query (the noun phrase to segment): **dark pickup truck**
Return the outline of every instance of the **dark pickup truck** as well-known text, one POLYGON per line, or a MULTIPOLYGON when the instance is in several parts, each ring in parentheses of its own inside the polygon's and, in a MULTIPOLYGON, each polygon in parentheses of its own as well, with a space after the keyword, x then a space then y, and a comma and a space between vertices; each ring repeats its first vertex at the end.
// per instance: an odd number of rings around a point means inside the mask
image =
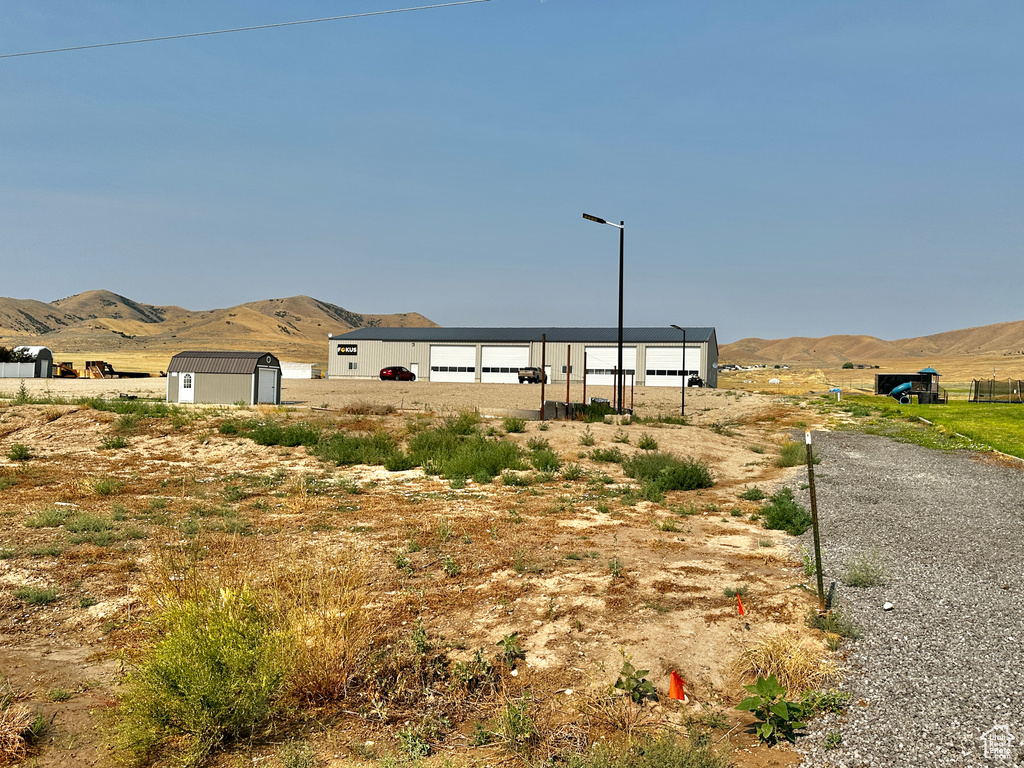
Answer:
POLYGON ((518 377, 519 383, 539 383, 543 380, 547 384, 547 378, 540 368, 534 367, 524 367, 518 369, 518 377))

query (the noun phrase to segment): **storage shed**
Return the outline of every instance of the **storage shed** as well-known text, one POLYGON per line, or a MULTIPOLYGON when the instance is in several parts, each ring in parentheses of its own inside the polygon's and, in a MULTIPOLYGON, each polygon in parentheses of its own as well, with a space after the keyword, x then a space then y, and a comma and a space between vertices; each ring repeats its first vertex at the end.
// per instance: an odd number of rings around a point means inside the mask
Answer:
POLYGON ((245 351, 185 351, 174 356, 167 367, 167 401, 173 403, 217 403, 224 404, 242 402, 249 404, 265 403, 281 404, 281 366, 277 357, 270 353, 245 351))
POLYGON ((0 362, 0 378, 51 378, 53 369, 53 354, 49 348, 41 346, 17 346, 12 351, 23 358, 23 362, 0 362))

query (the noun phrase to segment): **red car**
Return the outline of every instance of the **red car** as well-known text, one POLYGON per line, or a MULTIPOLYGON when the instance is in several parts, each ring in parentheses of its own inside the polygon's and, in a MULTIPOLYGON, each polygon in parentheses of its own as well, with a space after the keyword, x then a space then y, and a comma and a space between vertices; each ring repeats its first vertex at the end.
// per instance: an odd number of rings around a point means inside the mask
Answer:
POLYGON ((390 366, 380 370, 379 376, 382 381, 388 380, 399 381, 416 381, 416 375, 406 368, 401 366, 390 366))

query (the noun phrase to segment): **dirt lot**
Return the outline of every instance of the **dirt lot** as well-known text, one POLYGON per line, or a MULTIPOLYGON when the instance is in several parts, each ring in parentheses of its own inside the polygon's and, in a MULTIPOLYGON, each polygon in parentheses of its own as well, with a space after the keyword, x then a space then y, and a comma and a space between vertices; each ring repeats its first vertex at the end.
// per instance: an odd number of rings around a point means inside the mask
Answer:
MULTIPOLYGON (((812 600, 798 585, 805 580, 782 535, 750 521, 759 504, 738 498, 752 484, 768 491, 801 482, 799 471, 774 467, 778 446, 793 429, 815 425, 816 413, 765 395, 690 389, 686 404, 689 424, 528 423, 525 433, 506 435, 517 443, 546 439, 563 463, 583 470, 575 481, 556 475, 521 486, 467 482, 463 489, 416 469, 391 473, 378 466, 333 466, 298 448, 266 447, 216 429, 225 419, 262 416, 357 431, 383 430, 401 438, 412 423, 474 408, 484 414, 539 405, 539 386, 285 380, 282 408, 195 407, 176 417, 147 419, 127 426, 116 414, 71 404, 0 405, 0 669, 14 692, 52 721, 33 766, 104 764, 114 756, 100 736, 101 714, 115 703, 128 658, 146 632, 147 597, 174 554, 199 551, 249 576, 287 561, 311 563, 353 552, 371 564, 367 592, 381 619, 380 632, 409 633, 418 620, 453 659, 466 659, 518 631, 526 659, 505 683, 504 697, 530 690, 552 734, 594 723, 580 713, 617 677, 625 652, 656 686, 663 700, 646 712, 657 720, 704 718, 737 765, 789 765, 796 759, 788 751, 755 745, 731 707, 743 694, 734 665, 742 650, 778 628, 790 628, 822 646, 801 621, 812 600), (644 432, 663 450, 708 463, 717 482, 708 490, 669 493, 661 505, 619 493, 630 482, 617 463, 593 461, 582 441, 632 454, 644 432), (77 532, 69 524, 39 525, 45 510, 103 523, 77 532), (670 671, 685 677, 691 704, 684 705, 666 698, 670 671), (36 606, 15 594, 26 586, 54 589, 57 599, 36 606), (724 589, 746 587, 744 617, 724 589), (389 415, 353 414, 371 404, 400 409, 389 415), (8 457, 16 443, 31 449, 28 461, 8 457), (109 447, 119 434, 127 445, 109 447)), ((395 733, 411 714, 398 710, 375 718, 337 707, 318 714, 317 727, 301 731, 323 765, 372 764, 396 749, 395 733)), ((151 380, 26 382, 32 395, 58 397, 160 395, 166 382, 151 380)), ((468 748, 466 736, 475 721, 486 722, 497 703, 478 700, 435 747, 457 765, 508 761, 498 746, 468 748)), ((632 395, 638 417, 679 413, 679 391, 641 387, 632 395)), ((283 734, 217 759, 280 765, 283 734)), ((482 424, 501 431, 500 417, 482 424)))

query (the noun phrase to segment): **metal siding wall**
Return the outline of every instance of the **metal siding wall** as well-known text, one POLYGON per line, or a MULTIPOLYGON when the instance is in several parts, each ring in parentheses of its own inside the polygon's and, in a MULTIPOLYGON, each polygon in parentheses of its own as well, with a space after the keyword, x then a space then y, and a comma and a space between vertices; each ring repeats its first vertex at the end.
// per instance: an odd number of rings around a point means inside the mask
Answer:
MULTIPOLYGON (((337 356, 336 350, 341 341, 330 339, 327 378, 377 378, 380 369, 389 365, 402 365, 409 368, 411 363, 419 363, 420 379, 429 380, 430 359, 429 354, 431 342, 392 342, 377 340, 349 342, 358 345, 359 353, 355 356, 337 356), (347 370, 347 363, 353 360, 358 361, 358 370, 352 371, 347 370)), ((548 342, 547 344, 545 363, 552 369, 550 383, 565 382, 566 374, 561 369, 568 364, 566 358, 567 347, 571 345, 571 382, 583 382, 583 356, 586 346, 599 346, 591 342, 548 342)), ((700 347, 700 375, 709 387, 717 387, 717 370, 711 364, 718 362, 717 343, 713 332, 709 342, 688 341, 687 346, 691 351, 700 347)), ((628 342, 623 347, 636 348, 637 386, 644 385, 644 372, 646 368, 646 349, 648 345, 644 343, 628 342)), ((478 381, 482 364, 481 346, 522 346, 522 342, 493 342, 481 341, 477 345, 476 364, 478 381)), ((541 367, 542 342, 530 342, 530 366, 541 367)), ((674 342, 649 346, 679 346, 674 342)), ((441 342, 439 346, 451 346, 441 342)))
POLYGON ((230 404, 240 400, 249 404, 253 404, 253 385, 254 375, 197 373, 195 377, 195 403, 230 404))
POLYGON ((178 375, 167 374, 167 401, 170 403, 176 403, 178 400, 178 375))
POLYGON ((337 355, 336 350, 342 342, 332 338, 329 347, 328 378, 348 378, 371 379, 378 378, 380 369, 392 365, 401 365, 408 368, 411 363, 419 363, 421 378, 427 378, 424 374, 429 368, 429 344, 425 342, 390 342, 378 340, 347 342, 358 347, 358 355, 337 355), (356 362, 359 367, 355 370, 349 370, 348 362, 356 362))

